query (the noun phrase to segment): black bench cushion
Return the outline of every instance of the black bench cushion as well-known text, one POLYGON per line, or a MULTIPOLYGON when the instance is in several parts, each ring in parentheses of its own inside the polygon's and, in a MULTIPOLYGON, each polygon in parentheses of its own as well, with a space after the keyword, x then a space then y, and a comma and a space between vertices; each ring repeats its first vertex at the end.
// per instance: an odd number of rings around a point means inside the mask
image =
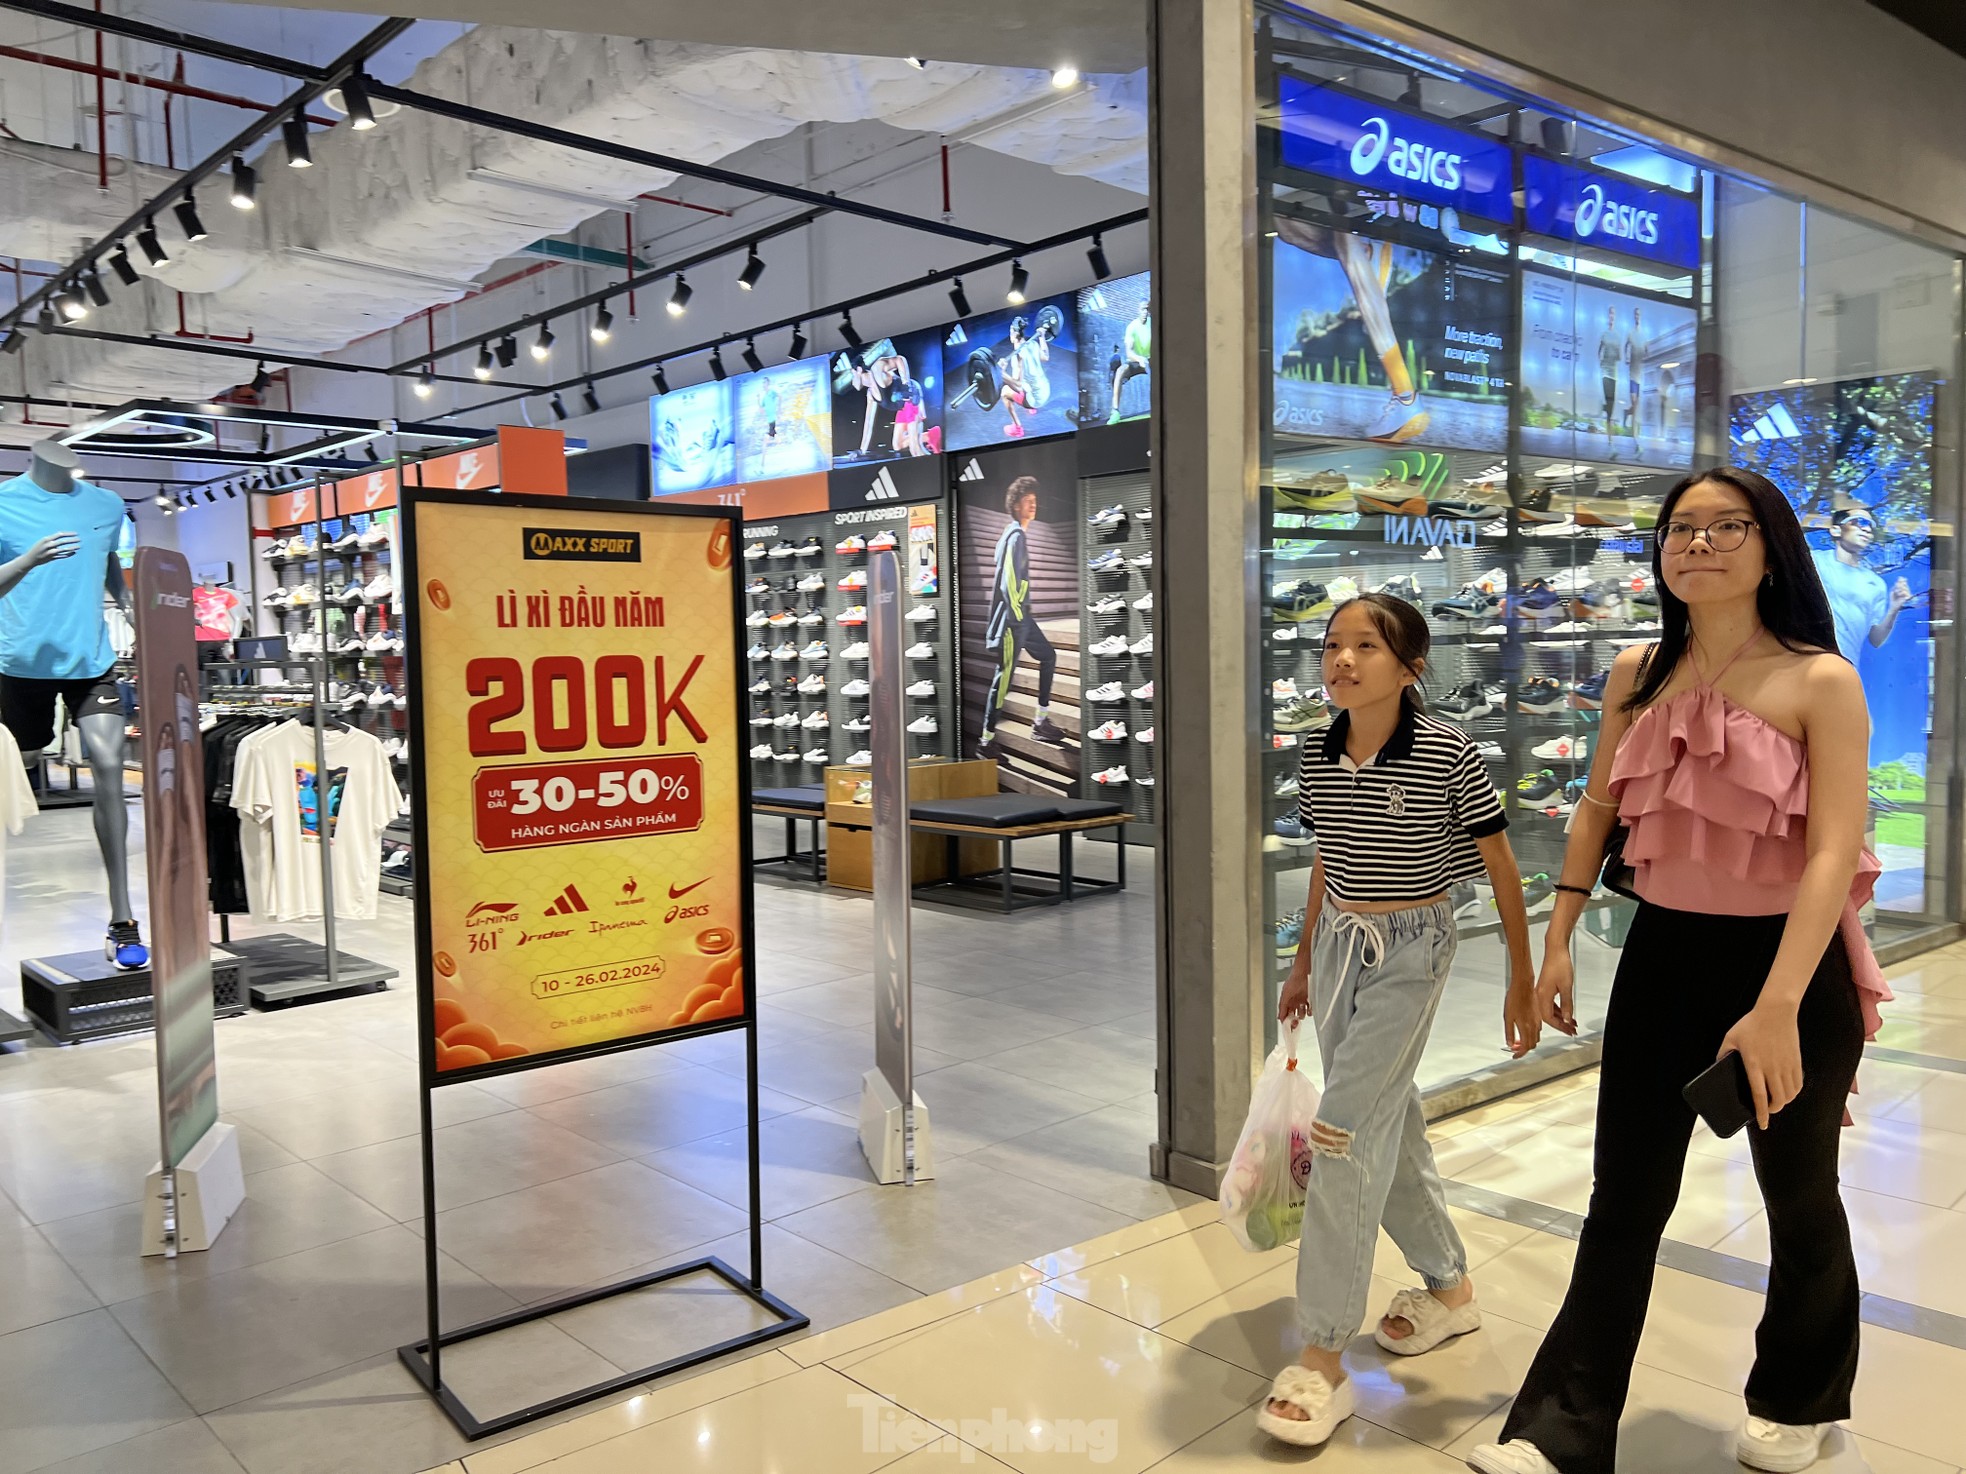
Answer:
POLYGON ((1060 818, 1073 821, 1094 819, 1117 815, 1125 813, 1125 806, 1121 803, 1100 799, 1057 798, 1049 801, 1059 812, 1060 818))
POLYGON ((818 785, 781 788, 759 788, 752 791, 752 803, 785 808, 797 808, 819 810, 825 807, 825 788, 818 785))
POLYGON ((938 823, 968 825, 980 827, 1009 828, 1053 822, 1060 817, 1057 800, 1020 794, 1003 793, 989 796, 920 800, 911 804, 911 816, 915 819, 938 823))

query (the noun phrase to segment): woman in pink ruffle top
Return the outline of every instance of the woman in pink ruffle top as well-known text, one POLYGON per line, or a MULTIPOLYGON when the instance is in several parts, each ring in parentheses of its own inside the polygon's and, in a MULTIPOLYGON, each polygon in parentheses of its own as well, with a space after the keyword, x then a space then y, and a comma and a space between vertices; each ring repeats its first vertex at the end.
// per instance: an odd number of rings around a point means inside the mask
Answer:
POLYGON ((1661 506, 1652 560, 1660 591, 1662 638, 1618 656, 1607 682, 1589 786, 1574 818, 1537 989, 1543 1020, 1574 1034, 1571 933, 1593 889, 1613 825, 1622 821, 1639 904, 1614 981, 1604 1029, 1593 1190, 1567 1295, 1495 1444, 1480 1445, 1468 1461, 1484 1474, 1613 1474, 1616 1439, 1664 1228, 1675 1206, 1694 1120, 1681 1089, 1730 1050, 1742 1056, 1757 1110, 1748 1134, 1771 1239, 1771 1271, 1735 1454, 1752 1468, 1798 1472, 1815 1462, 1831 1425, 1848 1416, 1858 1356, 1860 1290, 1837 1177, 1839 1133, 1861 1050, 1889 993, 1857 919, 1879 870, 1863 843, 1868 807, 1868 718, 1858 674, 1838 653, 1830 609, 1795 514, 1777 487, 1753 472, 1726 466, 1687 476, 1661 506))

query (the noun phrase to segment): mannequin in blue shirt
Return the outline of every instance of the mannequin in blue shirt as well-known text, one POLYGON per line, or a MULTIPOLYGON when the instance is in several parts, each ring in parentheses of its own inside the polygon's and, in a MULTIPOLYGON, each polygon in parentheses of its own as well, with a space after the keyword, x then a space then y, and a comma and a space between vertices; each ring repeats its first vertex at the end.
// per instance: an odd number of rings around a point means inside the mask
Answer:
POLYGON ((0 613, 0 713, 14 732, 29 770, 34 772, 52 733, 53 705, 59 696, 79 730, 91 774, 94 827, 106 873, 111 916, 104 953, 121 968, 139 968, 149 962, 129 895, 124 765, 125 720, 113 680, 114 653, 100 606, 105 589, 129 617, 131 596, 115 551, 124 515, 121 499, 82 480, 80 460, 71 448, 52 439, 36 445, 26 474, 0 486, 0 599, 9 606, 0 613))

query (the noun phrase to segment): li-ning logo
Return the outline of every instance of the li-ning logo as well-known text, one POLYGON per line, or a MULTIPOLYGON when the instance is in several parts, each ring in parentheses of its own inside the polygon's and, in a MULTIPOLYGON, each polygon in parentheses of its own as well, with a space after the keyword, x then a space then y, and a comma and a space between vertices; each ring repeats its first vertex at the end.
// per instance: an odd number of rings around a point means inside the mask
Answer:
POLYGON ((864 500, 869 501, 891 500, 900 498, 900 491, 887 466, 882 466, 865 495, 864 500))
POLYGON ((962 481, 972 481, 985 479, 985 474, 978 460, 972 457, 960 473, 958 479, 962 481))
POLYGON ((1658 243, 1658 212, 1641 209, 1606 199, 1603 186, 1593 183, 1583 189, 1575 218, 1575 235, 1580 241, 1598 233, 1649 245, 1658 243))
POLYGON ((1361 178, 1369 176, 1384 160, 1387 172, 1399 178, 1426 183, 1452 191, 1462 185, 1462 157, 1458 154, 1393 135, 1386 117, 1375 117, 1366 121, 1350 152, 1350 166, 1353 173, 1361 178))

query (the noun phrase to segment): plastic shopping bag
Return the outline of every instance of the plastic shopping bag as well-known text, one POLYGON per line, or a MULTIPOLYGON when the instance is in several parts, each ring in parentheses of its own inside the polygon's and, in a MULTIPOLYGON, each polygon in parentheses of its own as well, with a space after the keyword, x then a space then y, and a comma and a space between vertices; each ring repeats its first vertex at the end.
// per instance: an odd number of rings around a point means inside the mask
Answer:
POLYGON ((1244 1248, 1259 1253, 1297 1239, 1301 1230, 1311 1164, 1311 1130, 1320 1102, 1320 1092, 1297 1066, 1297 1024, 1288 1026, 1267 1060, 1253 1090, 1249 1112, 1220 1191, 1220 1218, 1244 1248))

